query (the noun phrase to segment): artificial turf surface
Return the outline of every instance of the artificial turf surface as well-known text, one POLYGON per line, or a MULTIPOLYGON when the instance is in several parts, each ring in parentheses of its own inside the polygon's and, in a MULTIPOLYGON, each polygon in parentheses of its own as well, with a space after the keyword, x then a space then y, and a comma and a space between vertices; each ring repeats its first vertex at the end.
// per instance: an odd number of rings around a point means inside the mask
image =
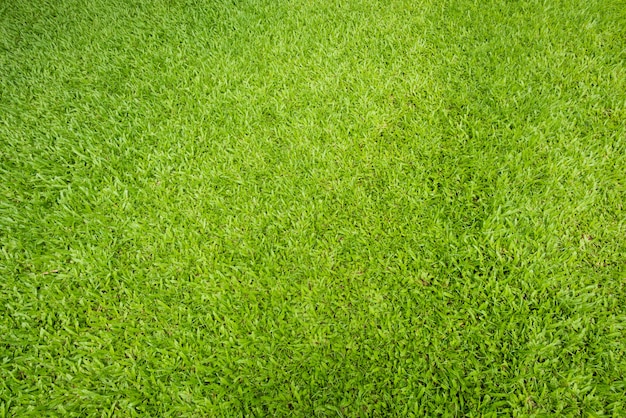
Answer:
POLYGON ((453 0, 241 1, 1 0, 0 5, 0 416, 495 416, 626 416, 626 3, 620 0, 486 1, 453 0))

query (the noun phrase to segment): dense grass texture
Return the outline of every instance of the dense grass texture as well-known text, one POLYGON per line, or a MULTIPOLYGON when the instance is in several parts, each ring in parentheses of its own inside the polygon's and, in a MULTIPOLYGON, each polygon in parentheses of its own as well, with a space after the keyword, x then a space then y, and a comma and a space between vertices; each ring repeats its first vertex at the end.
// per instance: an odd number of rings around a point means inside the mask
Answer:
POLYGON ((132 0, 0 0, 0 416, 346 416, 626 416, 626 3, 621 0, 347 0, 132 0))

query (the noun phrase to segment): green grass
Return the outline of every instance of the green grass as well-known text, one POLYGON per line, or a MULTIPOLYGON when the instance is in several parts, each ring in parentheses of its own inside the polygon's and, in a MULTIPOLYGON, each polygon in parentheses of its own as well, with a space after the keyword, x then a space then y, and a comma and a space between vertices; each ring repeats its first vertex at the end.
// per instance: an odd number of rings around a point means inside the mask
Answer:
POLYGON ((187 0, 0 0, 0 416, 368 416, 626 416, 626 4, 623 0, 488 1, 187 0))

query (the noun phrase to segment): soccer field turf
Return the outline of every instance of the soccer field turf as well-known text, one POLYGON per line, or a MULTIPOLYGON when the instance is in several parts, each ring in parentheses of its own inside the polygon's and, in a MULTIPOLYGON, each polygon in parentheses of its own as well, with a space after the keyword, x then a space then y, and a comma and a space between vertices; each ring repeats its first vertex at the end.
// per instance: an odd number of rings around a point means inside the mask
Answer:
POLYGON ((626 416, 626 3, 622 0, 439 0, 285 0, 134 0, 0 0, 0 416, 348 416, 626 416))

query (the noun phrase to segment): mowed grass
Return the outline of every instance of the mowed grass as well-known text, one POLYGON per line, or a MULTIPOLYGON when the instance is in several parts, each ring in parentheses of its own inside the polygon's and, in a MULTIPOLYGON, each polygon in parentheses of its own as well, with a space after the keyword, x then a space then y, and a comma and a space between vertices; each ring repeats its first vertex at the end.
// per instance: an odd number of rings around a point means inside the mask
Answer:
POLYGON ((496 416, 626 416, 626 4, 621 0, 489 1, 450 0, 238 1, 5 0, 0 2, 0 416, 496 416))

